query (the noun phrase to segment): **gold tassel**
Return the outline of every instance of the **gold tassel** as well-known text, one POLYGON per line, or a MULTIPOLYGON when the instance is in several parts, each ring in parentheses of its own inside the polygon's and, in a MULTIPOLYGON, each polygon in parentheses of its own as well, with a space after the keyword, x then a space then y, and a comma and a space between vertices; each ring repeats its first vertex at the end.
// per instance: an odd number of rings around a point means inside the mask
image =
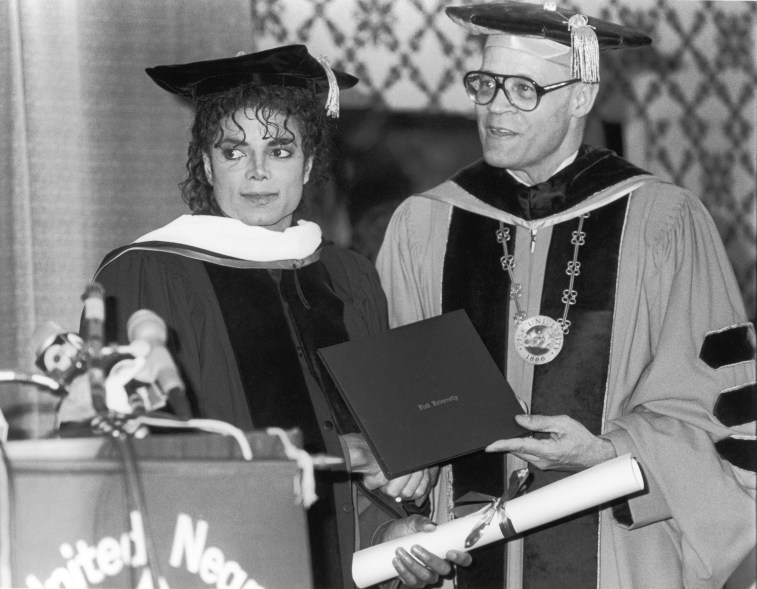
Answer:
POLYGON ((579 77, 583 83, 598 83, 600 79, 599 72, 599 47, 597 37, 593 27, 589 26, 587 16, 577 14, 569 18, 568 27, 571 32, 571 46, 572 50, 571 63, 571 70, 573 77, 579 77))
POLYGON ((322 55, 315 58, 324 69, 328 80, 329 89, 325 107, 327 111, 327 116, 334 118, 339 118, 340 107, 339 100, 339 87, 335 75, 331 69, 329 59, 322 55))

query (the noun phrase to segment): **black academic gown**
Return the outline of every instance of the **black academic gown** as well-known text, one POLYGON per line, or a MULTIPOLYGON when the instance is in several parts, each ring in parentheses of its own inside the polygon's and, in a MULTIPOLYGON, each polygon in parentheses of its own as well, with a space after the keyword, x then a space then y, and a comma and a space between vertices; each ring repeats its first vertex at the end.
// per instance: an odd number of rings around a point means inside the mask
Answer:
MULTIPOLYGON (((253 263, 257 268, 234 267, 238 263, 203 252, 170 248, 160 243, 142 243, 122 248, 106 256, 95 278, 106 290, 106 331, 109 340, 127 342, 126 322, 137 309, 151 309, 166 321, 169 331, 167 345, 182 373, 194 417, 220 419, 246 431, 271 426, 302 429, 306 451, 343 456, 339 434, 359 431, 316 355, 316 349, 387 328, 386 303, 375 270, 365 258, 328 244, 300 266, 284 263, 253 263)), ((360 503, 363 541, 369 543, 372 525, 389 518, 385 501, 372 497, 373 503, 353 500, 355 489, 346 473, 317 474, 316 486, 319 499, 308 511, 308 516, 315 587, 352 587, 350 570, 351 556, 356 547, 354 510, 360 503)))

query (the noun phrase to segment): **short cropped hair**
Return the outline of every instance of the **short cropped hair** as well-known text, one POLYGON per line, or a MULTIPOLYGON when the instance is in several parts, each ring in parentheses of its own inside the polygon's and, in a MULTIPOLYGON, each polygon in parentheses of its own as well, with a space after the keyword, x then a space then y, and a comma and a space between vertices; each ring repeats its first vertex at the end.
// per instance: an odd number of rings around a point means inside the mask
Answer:
POLYGON ((315 183, 325 180, 328 175, 333 147, 333 121, 327 117, 323 104, 312 89, 298 87, 270 85, 242 85, 226 91, 200 97, 195 100, 195 114, 192 126, 186 166, 187 176, 179 185, 183 199, 193 213, 221 215, 221 210, 217 203, 212 186, 206 177, 202 153, 209 154, 214 144, 221 138, 223 122, 229 117, 235 122, 235 114, 242 108, 250 109, 257 120, 264 125, 273 137, 294 138, 294 131, 289 124, 292 120, 296 121, 305 158, 313 157, 313 163, 310 178, 315 183), (286 115, 283 126, 273 120, 278 113, 286 115))

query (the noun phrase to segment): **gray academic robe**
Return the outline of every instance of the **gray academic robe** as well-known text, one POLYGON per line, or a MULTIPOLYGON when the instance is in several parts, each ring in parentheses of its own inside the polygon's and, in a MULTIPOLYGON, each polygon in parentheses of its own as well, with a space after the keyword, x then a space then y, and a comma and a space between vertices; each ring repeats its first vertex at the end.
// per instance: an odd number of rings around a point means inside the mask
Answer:
MULTIPOLYGON (((614 155, 581 151, 575 163, 562 171, 539 215, 528 217, 528 195, 519 208, 508 201, 506 172, 487 170, 481 161, 433 189, 404 201, 393 215, 376 265, 389 301, 390 326, 403 325, 451 310, 450 301, 479 317, 477 326, 516 393, 530 406, 541 402, 541 412, 549 413, 549 394, 557 394, 570 408, 570 391, 593 389, 590 412, 597 433, 612 442, 618 455, 629 453, 640 461, 648 490, 615 507, 598 510, 591 557, 596 566, 596 582, 600 588, 720 588, 755 543, 755 415, 735 409, 755 394, 754 328, 747 320, 739 290, 716 228, 700 201, 683 189, 631 167, 614 155), (572 248, 565 237, 576 229, 578 217, 587 212, 595 218, 607 218, 613 230, 598 241, 595 226, 580 256, 595 251, 600 266, 581 265, 583 283, 577 281, 578 303, 569 313, 574 322, 553 368, 530 365, 513 351, 514 308, 508 301, 508 278, 501 268, 495 234, 499 221, 510 227, 517 278, 524 286, 521 302, 528 315, 561 313, 562 306, 554 293, 568 286, 564 263, 550 264, 561 247, 572 248), (595 307, 581 310, 582 296, 592 298, 590 282, 608 276, 595 307), (594 183, 571 201, 573 183, 580 184, 582 174, 594 183), (591 376, 591 382, 582 382, 582 365, 591 376), (610 251, 591 250, 606 242, 610 251), (591 346, 593 336, 605 344, 591 346), (614 170, 625 167, 627 172, 617 176, 614 170)), ((500 544, 509 589, 523 586, 524 546, 528 537, 500 544)), ((440 523, 452 517, 455 469, 445 467, 435 493, 434 516, 440 523)), ((523 464, 513 457, 508 457, 500 488, 507 474, 523 464)))

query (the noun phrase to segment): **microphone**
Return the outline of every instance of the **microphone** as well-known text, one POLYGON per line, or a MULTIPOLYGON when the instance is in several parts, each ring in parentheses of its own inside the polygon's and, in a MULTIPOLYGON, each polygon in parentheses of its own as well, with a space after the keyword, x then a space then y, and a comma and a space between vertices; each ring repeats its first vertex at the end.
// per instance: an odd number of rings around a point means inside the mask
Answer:
POLYGON ((105 372, 102 361, 102 351, 104 336, 105 304, 104 299, 104 289, 99 283, 91 282, 85 289, 82 299, 84 303, 83 320, 83 326, 85 346, 85 353, 87 361, 87 373, 89 377, 90 391, 94 408, 99 415, 107 413, 105 385, 105 372))
POLYGON ((132 358, 122 358, 112 367, 106 380, 107 403, 109 408, 122 414, 142 415, 160 409, 166 405, 168 397, 157 383, 157 371, 153 365, 148 363, 150 345, 139 339, 136 343, 144 344, 145 352, 132 358))
POLYGON ((146 358, 146 365, 140 372, 135 375, 135 379, 151 383, 151 375, 154 374, 154 380, 167 398, 177 417, 184 420, 192 418, 191 409, 186 394, 186 388, 170 353, 165 346, 167 339, 167 327, 164 321, 155 313, 146 309, 141 309, 132 314, 127 323, 127 333, 129 342, 134 343, 145 340, 150 346, 150 351, 146 358))
POLYGON ((93 282, 86 286, 82 299, 84 304, 83 315, 83 329, 86 346, 88 353, 99 358, 104 339, 104 327, 105 313, 104 290, 100 283, 93 282))

